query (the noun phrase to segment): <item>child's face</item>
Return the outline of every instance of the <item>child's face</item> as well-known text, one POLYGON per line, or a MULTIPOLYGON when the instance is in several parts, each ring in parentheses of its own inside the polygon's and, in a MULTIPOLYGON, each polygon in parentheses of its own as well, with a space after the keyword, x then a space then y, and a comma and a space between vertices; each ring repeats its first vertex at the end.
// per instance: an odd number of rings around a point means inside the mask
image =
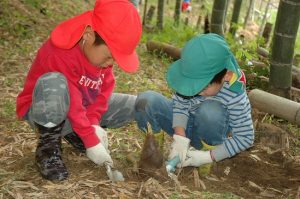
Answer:
POLYGON ((202 90, 199 94, 199 95, 208 97, 209 96, 215 96, 221 89, 223 85, 224 81, 223 79, 222 83, 218 84, 220 83, 216 83, 210 84, 202 90))
POLYGON ((109 49, 105 44, 100 44, 102 45, 91 45, 87 46, 84 48, 84 52, 87 58, 90 62, 92 64, 98 67, 107 67, 113 64, 114 62, 114 60, 111 53, 109 49))
POLYGON ((229 81, 232 77, 233 74, 232 71, 227 71, 225 75, 220 83, 214 83, 210 84, 201 91, 198 95, 204 96, 206 97, 211 96, 215 96, 221 89, 225 81, 229 81))
POLYGON ((114 59, 108 47, 104 44, 96 45, 94 44, 95 40, 95 34, 91 27, 87 27, 80 42, 80 45, 83 52, 90 63, 98 67, 107 67, 113 64, 114 64, 114 59))

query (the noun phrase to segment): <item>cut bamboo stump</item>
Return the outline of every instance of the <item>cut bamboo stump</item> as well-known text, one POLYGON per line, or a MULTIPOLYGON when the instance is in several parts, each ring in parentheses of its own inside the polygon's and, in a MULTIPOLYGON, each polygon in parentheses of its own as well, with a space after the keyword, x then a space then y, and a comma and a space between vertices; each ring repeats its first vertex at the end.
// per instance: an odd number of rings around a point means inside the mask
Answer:
POLYGON ((269 113, 295 124, 300 125, 300 103, 278 96, 272 94, 258 89, 255 89, 251 91, 250 90, 249 97, 252 107, 256 108, 264 112, 269 113))

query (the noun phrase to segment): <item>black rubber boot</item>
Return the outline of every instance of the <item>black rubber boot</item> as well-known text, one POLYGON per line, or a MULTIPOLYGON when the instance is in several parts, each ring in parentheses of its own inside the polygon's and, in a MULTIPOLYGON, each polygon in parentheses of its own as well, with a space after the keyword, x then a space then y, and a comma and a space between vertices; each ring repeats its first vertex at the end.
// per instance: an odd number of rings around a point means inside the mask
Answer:
POLYGON ((38 131, 40 136, 36 151, 36 161, 38 169, 42 176, 44 178, 48 180, 65 180, 68 176, 68 172, 64 163, 61 156, 62 151, 61 148, 61 132, 64 122, 63 122, 57 126, 50 128, 45 127, 38 124, 36 124, 38 131))
POLYGON ((81 153, 85 153, 86 151, 86 149, 82 141, 78 135, 74 132, 72 132, 64 136, 64 140, 70 144, 75 148, 81 153))

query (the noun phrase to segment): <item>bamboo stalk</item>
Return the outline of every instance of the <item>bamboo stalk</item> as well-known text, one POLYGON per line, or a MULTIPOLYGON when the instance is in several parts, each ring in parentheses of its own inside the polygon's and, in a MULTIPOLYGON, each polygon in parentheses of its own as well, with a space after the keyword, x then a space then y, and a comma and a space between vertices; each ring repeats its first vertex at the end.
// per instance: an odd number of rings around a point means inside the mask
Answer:
POLYGON ((295 124, 300 125, 300 103, 295 102, 291 100, 275 95, 272 94, 258 89, 253 90, 249 92, 249 97, 252 107, 256 108, 264 112, 269 113, 295 124))

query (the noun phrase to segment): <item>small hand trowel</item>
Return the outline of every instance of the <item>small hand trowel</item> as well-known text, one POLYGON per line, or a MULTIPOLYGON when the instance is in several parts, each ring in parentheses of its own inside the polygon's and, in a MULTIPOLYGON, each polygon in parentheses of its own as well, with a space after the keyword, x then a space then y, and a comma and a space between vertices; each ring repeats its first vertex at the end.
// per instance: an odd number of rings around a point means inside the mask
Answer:
POLYGON ((124 181, 124 178, 122 173, 116 169, 115 170, 114 166, 107 163, 105 163, 106 171, 107 174, 109 178, 112 182, 115 182, 124 181))
POLYGON ((176 165, 180 162, 180 159, 178 155, 176 156, 172 159, 168 161, 166 161, 166 170, 169 177, 176 182, 177 181, 178 181, 177 177, 174 173, 176 169, 176 165))

